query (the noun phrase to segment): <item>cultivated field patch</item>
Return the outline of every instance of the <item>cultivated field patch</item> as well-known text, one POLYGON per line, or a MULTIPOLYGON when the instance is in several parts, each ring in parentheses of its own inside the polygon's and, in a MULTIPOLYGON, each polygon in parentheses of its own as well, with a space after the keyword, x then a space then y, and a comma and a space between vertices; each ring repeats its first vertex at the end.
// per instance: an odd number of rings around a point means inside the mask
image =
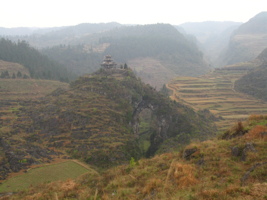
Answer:
POLYGON ((243 120, 249 116, 255 114, 267 114, 267 103, 242 93, 240 93, 234 90, 234 85, 235 81, 248 72, 247 70, 241 69, 234 70, 224 69, 219 69, 221 70, 216 70, 206 75, 197 78, 187 77, 178 77, 171 81, 167 86, 172 92, 171 98, 177 101, 183 102, 192 107, 196 110, 205 109, 209 109, 214 115, 218 117, 222 117, 216 123, 219 129, 223 130, 233 123, 237 121, 243 120))
POLYGON ((68 161, 60 163, 48 165, 28 170, 25 174, 19 175, 11 178, 4 182, 0 185, 0 193, 7 192, 11 192, 20 191, 28 188, 32 185, 33 186, 35 186, 39 184, 62 180, 73 179, 89 171, 89 169, 82 165, 76 162, 72 161, 68 161))

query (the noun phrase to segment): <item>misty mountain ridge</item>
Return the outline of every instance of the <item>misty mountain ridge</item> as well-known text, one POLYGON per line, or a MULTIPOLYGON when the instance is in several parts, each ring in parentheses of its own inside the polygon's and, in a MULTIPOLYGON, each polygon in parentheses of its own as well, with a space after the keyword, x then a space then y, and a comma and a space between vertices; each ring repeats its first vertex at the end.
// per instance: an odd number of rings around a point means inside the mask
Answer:
POLYGON ((236 30, 235 34, 266 34, 267 32, 266 20, 267 18, 267 12, 261 12, 252 18, 247 22, 243 24, 236 30))
POLYGON ((71 68, 81 74, 86 73, 90 73, 99 68, 99 64, 105 55, 112 55, 113 59, 119 64, 128 63, 131 68, 146 82, 158 88, 162 88, 162 85, 177 75, 194 76, 206 73, 210 68, 204 59, 202 54, 193 40, 190 40, 178 31, 171 25, 167 24, 154 24, 152 25, 122 26, 100 33, 96 33, 79 38, 74 42, 80 44, 80 45, 57 46, 50 48, 43 49, 42 52, 51 58, 60 62, 66 66, 71 70, 71 68), (76 66, 75 70, 72 66, 76 66))
POLYGON ((0 27, 0 35, 3 36, 18 36, 38 34, 41 35, 46 34, 52 32, 55 34, 67 34, 62 32, 69 32, 69 35, 79 35, 104 31, 104 30, 108 30, 109 28, 113 28, 122 25, 116 22, 110 22, 108 23, 83 23, 71 26, 48 27, 47 28, 37 27, 20 27, 10 28, 0 27))
POLYGON ((236 63, 249 61, 255 59, 267 46, 267 30, 266 26, 267 22, 267 12, 262 12, 252 18, 247 22, 243 24, 235 31, 233 33, 230 39, 228 46, 226 50, 220 57, 220 61, 221 65, 227 65, 236 63))
POLYGON ((100 33, 112 29, 116 27, 120 27, 121 25, 115 22, 111 22, 109 23, 85 23, 72 26, 53 27, 49 28, 0 28, 0 36, 4 36, 14 41, 21 40, 25 40, 38 49, 63 44, 70 44, 78 38, 86 35, 96 33, 100 33))
POLYGON ((237 29, 242 23, 238 22, 233 22, 227 21, 223 22, 211 21, 208 21, 204 22, 196 22, 184 23, 177 27, 182 27, 187 34, 191 34, 195 36, 198 41, 199 48, 204 52, 205 56, 209 59, 212 64, 213 65, 217 67, 219 66, 218 59, 219 56, 225 48, 226 48, 233 31, 237 29))
POLYGON ((258 63, 260 65, 257 67, 252 68, 250 72, 235 82, 235 89, 239 91, 253 96, 259 99, 261 99, 267 101, 267 47, 254 61, 254 63, 258 63))

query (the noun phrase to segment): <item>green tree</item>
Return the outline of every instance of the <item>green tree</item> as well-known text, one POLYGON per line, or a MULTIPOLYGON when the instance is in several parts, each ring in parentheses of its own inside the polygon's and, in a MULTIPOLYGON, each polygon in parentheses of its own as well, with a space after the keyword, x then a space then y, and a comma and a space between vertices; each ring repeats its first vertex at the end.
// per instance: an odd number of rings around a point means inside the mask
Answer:
POLYGON ((10 78, 9 72, 7 71, 5 71, 3 76, 5 76, 2 78, 10 78))
POLYGON ((17 78, 21 78, 22 76, 22 74, 19 70, 17 73, 17 78))
POLYGON ((2 70, 0 78, 4 78, 5 76, 3 71, 2 70))

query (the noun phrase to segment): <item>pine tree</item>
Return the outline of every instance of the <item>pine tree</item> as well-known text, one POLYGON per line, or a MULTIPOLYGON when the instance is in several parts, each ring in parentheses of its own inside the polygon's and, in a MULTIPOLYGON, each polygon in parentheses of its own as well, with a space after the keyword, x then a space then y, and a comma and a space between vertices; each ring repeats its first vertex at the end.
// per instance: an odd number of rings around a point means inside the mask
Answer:
POLYGON ((4 78, 10 78, 9 72, 7 71, 5 71, 4 74, 4 78))
POLYGON ((22 76, 22 74, 19 70, 17 73, 17 78, 21 78, 22 76))

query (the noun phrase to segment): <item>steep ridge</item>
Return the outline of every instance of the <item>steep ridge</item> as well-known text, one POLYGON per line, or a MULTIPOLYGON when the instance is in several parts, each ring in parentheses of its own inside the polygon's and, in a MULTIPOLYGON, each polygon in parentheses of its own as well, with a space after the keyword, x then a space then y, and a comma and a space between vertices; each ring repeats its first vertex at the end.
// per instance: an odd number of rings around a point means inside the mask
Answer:
POLYGON ((224 54, 222 55, 221 60, 223 64, 231 64, 248 61, 255 59, 267 46, 267 30, 266 26, 267 20, 267 12, 262 12, 257 15, 251 19, 247 22, 241 25, 233 34, 230 40, 228 48, 224 54))
POLYGON ((236 30, 242 23, 238 22, 224 21, 225 22, 213 21, 207 21, 205 22, 193 22, 181 24, 182 25, 178 26, 183 28, 187 34, 191 34, 195 36, 199 43, 199 45, 201 49, 211 62, 214 66, 219 67, 219 63, 218 62, 219 56, 227 47, 230 38, 234 30, 236 30))
POLYGON ((253 96, 260 99, 267 100, 267 81, 266 83, 267 77, 267 49, 265 49, 257 58, 255 62, 258 61, 258 63, 262 63, 261 65, 257 67, 252 69, 249 73, 245 75, 235 82, 235 89, 239 91, 253 96))
POLYGON ((7 133, 1 136, 2 166, 1 170, 2 178, 14 170, 8 166, 16 166, 16 171, 36 163, 47 162, 59 157, 64 158, 68 157, 77 158, 100 168, 104 168, 127 162, 133 157, 137 159, 145 155, 151 156, 158 152, 164 152, 180 147, 189 142, 192 138, 205 139, 214 133, 214 128, 211 119, 200 113, 196 113, 190 108, 179 103, 174 102, 155 91, 151 86, 144 84, 136 78, 130 69, 102 69, 91 75, 84 76, 73 82, 68 90, 60 89, 37 101, 21 102, 21 108, 17 111, 17 115, 7 133), (149 125, 145 133, 140 131, 142 127, 140 120, 149 125), (149 112, 149 120, 144 121, 141 116, 149 112), (141 146, 145 139, 148 145, 146 149, 141 146))

